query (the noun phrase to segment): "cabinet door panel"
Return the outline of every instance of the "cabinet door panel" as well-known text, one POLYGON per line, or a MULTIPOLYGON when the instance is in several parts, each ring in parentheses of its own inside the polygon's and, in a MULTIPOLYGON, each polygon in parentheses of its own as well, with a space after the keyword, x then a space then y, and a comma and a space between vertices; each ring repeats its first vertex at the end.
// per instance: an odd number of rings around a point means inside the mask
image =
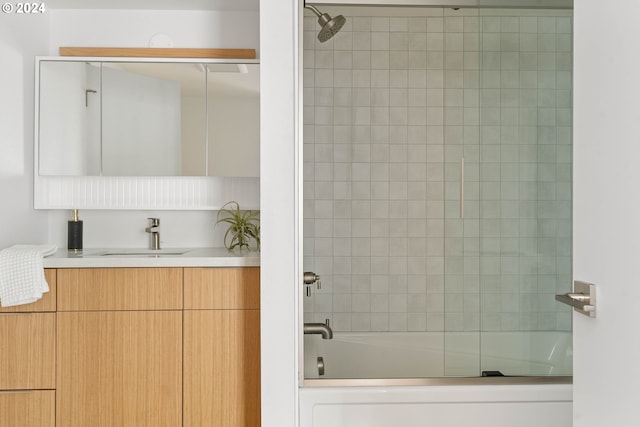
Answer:
POLYGON ((229 427, 258 427, 260 423, 260 337, 259 312, 255 310, 197 310, 184 312, 184 427, 224 426, 229 427))
POLYGON ((55 427, 55 391, 51 390, 33 390, 35 391, 13 392, 0 392, 0 427, 55 427))
POLYGON ((56 324, 55 313, 29 313, 25 314, 0 314, 0 389, 55 389, 55 342, 56 324))
POLYGON ((178 311, 121 311, 117 312, 58 312, 57 419, 57 425, 68 427, 181 427, 182 387, 182 313, 178 311))
POLYGON ((226 268, 184 268, 184 287, 185 309, 259 309, 260 297, 260 269, 256 267, 226 268))
POLYGON ((85 269, 58 269, 58 311, 109 310, 169 310, 182 308, 182 268, 89 268, 85 269))

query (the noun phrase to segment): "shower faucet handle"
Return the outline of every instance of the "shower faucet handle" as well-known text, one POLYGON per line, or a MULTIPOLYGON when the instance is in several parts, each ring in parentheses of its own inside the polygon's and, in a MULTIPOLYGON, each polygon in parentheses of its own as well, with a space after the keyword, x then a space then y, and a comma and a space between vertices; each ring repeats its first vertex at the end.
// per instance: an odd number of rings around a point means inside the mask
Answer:
POLYGON ((303 280, 304 284, 309 285, 314 283, 320 280, 320 276, 316 274, 313 272, 304 272, 303 276, 303 280))
POLYGON ((321 289, 321 285, 320 276, 312 272, 305 272, 303 276, 303 281, 305 285, 311 285, 315 283, 316 283, 317 287, 317 289, 321 289))
POLYGON ((318 290, 322 289, 321 288, 321 285, 320 276, 312 272, 304 272, 303 275, 303 283, 305 287, 306 291, 306 296, 310 296, 311 286, 311 285, 315 283, 318 290))

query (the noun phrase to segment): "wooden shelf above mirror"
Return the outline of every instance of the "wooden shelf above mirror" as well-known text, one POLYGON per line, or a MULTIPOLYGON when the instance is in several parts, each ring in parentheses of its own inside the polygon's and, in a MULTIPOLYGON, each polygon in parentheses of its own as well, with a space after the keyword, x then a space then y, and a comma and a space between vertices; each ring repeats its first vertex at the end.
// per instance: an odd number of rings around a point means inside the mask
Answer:
POLYGON ((256 59, 256 53, 255 49, 236 48, 132 48, 110 47, 59 47, 59 54, 63 56, 94 57, 128 57, 151 58, 205 58, 228 59, 256 59))

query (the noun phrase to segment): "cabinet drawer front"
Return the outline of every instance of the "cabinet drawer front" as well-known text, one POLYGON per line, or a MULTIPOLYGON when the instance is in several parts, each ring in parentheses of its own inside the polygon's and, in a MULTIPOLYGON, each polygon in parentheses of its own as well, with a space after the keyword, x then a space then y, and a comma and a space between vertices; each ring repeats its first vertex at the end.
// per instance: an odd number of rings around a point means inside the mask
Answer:
POLYGON ((182 308, 182 268, 90 268, 86 269, 58 269, 58 311, 89 311, 112 310, 169 310, 182 308))
POLYGON ((260 303, 260 269, 256 267, 223 268, 184 268, 184 287, 185 309, 259 309, 260 303))
POLYGON ((55 392, 52 390, 33 390, 35 391, 13 392, 0 392, 0 427, 55 427, 55 392))
POLYGON ((0 313, 5 312, 52 312, 56 310, 56 269, 45 269, 45 277, 50 289, 49 292, 45 293, 41 299, 33 303, 24 305, 0 308, 0 313))
POLYGON ((56 324, 55 313, 32 313, 30 314, 0 314, 0 389, 8 390, 25 389, 55 389, 55 342, 56 324))

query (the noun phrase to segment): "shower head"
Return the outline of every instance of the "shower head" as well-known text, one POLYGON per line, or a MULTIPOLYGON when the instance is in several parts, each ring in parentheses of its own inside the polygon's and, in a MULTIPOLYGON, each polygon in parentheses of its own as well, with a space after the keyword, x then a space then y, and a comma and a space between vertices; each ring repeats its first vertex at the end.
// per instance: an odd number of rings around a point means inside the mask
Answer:
POLYGON ((328 40, 336 34, 342 27, 345 24, 346 20, 343 15, 339 15, 333 18, 328 14, 322 13, 314 6, 305 4, 304 8, 310 9, 318 18, 318 24, 322 27, 317 37, 320 42, 324 42, 328 40))

